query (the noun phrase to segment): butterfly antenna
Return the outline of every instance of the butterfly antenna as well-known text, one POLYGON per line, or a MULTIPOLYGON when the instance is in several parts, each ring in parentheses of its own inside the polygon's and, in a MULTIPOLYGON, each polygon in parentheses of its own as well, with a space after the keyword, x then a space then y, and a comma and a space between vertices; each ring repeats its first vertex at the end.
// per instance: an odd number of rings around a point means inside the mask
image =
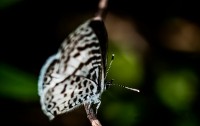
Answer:
MULTIPOLYGON (((132 88, 125 86, 117 84, 118 87, 119 86, 125 88, 129 90, 136 91, 136 92, 140 92, 140 90, 133 88, 132 88)), ((112 84, 115 85, 116 85, 116 84, 112 84)))
POLYGON ((140 90, 133 88, 132 88, 125 86, 117 84, 107 84, 110 86, 114 85, 125 88, 132 91, 140 92, 140 90))
POLYGON ((111 60, 108 68, 106 72, 105 79, 106 79, 108 73, 114 60, 115 55, 113 53, 111 59, 111 60))
POLYGON ((101 20, 105 18, 106 12, 108 1, 109 0, 100 0, 98 6, 98 10, 94 18, 94 20, 101 20))

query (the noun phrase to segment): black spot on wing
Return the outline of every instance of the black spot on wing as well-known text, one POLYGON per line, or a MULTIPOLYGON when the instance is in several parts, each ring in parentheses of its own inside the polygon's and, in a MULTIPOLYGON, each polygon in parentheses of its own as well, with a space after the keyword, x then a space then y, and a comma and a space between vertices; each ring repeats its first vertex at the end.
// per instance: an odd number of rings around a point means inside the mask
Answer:
POLYGON ((76 102, 77 101, 77 97, 73 99, 73 102, 76 102))
POLYGON ((79 103, 82 103, 83 100, 82 99, 78 99, 79 103))
POLYGON ((69 104, 69 109, 71 109, 73 107, 72 104, 69 104))
POLYGON ((78 95, 79 94, 82 94, 83 92, 84 91, 79 91, 78 95))
POLYGON ((60 111, 60 109, 57 105, 56 109, 59 111, 60 111))
POLYGON ((79 56, 80 54, 78 51, 73 57, 75 58, 79 56))
POLYGON ((65 59, 64 63, 67 64, 70 58, 69 56, 65 59))
POLYGON ((47 109, 49 109, 53 106, 50 104, 48 106, 47 104, 47 109))
POLYGON ((90 89, 93 90, 94 88, 93 84, 92 86, 91 84, 90 89))
POLYGON ((75 81, 73 79, 71 82, 71 85, 73 85, 75 81))
POLYGON ((50 110, 55 107, 56 103, 55 102, 51 102, 51 103, 47 105, 47 110, 50 110))
POLYGON ((78 84, 78 89, 81 89, 82 87, 81 83, 78 84))
POLYGON ((89 91, 88 87, 87 89, 86 87, 86 93, 90 92, 89 91))
POLYGON ((57 115, 57 111, 55 109, 53 112, 53 115, 57 115))
POLYGON ((61 94, 63 94, 66 90, 67 84, 65 84, 63 90, 62 89, 61 94))
POLYGON ((75 97, 74 96, 74 90, 71 94, 71 98, 75 97))
POLYGON ((87 86, 87 82, 89 81, 85 80, 84 80, 83 84, 85 88, 87 86))
POLYGON ((44 82, 46 82, 48 77, 46 75, 44 78, 44 82))
POLYGON ((76 82, 79 82, 80 81, 80 77, 78 75, 76 78, 76 82))
POLYGON ((88 95, 87 97, 87 95, 82 98, 85 100, 87 100, 88 95))

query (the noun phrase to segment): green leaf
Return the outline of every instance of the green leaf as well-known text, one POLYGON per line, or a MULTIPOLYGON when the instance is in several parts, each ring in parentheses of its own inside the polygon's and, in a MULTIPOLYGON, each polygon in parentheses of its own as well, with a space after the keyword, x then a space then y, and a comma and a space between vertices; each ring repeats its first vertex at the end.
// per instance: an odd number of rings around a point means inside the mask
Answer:
POLYGON ((0 83, 0 95, 5 96, 3 97, 11 98, 16 100, 25 101, 34 101, 38 99, 37 86, 37 82, 36 78, 32 75, 28 73, 22 71, 16 68, 9 66, 5 64, 0 64, 0 78, 1 76, 0 83))

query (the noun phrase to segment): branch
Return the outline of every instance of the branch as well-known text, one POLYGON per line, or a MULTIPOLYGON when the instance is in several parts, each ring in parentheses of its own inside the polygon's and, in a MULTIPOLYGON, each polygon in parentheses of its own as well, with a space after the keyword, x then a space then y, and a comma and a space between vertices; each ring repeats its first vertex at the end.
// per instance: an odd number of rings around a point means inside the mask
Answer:
POLYGON ((89 107, 89 104, 84 104, 85 109, 87 114, 87 118, 89 119, 92 126, 102 126, 100 122, 96 117, 96 115, 92 107, 89 107))
POLYGON ((99 3, 98 7, 98 11, 95 16, 94 19, 98 19, 96 20, 101 19, 103 18, 103 20, 106 14, 107 4, 108 4, 108 0, 100 0, 99 3))

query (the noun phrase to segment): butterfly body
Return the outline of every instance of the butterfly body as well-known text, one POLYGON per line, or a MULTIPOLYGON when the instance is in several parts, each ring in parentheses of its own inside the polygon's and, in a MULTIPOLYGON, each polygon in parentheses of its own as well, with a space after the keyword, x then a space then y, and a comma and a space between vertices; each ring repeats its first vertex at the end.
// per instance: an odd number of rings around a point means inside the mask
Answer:
POLYGON ((105 75, 106 63, 107 37, 107 33, 104 24, 102 20, 98 20, 90 19, 81 25, 65 39, 57 53, 49 58, 46 62, 41 71, 38 84, 39 89, 38 90, 40 96, 40 100, 44 113, 50 118, 48 119, 53 119, 57 115, 65 113, 70 111, 81 105, 86 104, 97 104, 97 109, 100 104, 100 99, 101 95, 106 88, 105 83, 105 75))

